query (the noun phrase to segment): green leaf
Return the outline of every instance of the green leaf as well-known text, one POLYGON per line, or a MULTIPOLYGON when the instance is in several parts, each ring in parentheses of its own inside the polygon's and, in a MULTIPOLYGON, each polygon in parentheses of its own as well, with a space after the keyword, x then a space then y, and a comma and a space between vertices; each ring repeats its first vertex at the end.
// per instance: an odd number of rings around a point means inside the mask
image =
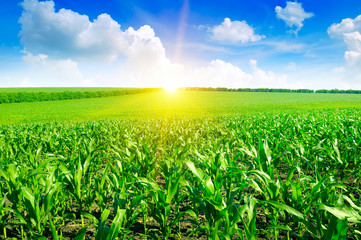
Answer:
POLYGON ((210 177, 207 177, 206 181, 205 179, 205 184, 207 188, 210 192, 212 194, 216 193, 215 192, 215 189, 212 181, 210 177))
POLYGON ((327 230, 325 234, 324 235, 324 239, 332 239, 332 235, 333 235, 336 229, 337 221, 338 219, 334 216, 332 216, 327 227, 327 230))
POLYGON ((101 219, 100 222, 105 222, 107 219, 110 213, 110 211, 111 210, 105 209, 101 215, 101 219))
POLYGON ((50 216, 48 219, 49 221, 52 234, 54 240, 58 240, 58 236, 57 231, 55 227, 51 218, 50 216))
POLYGON ((111 240, 115 239, 118 235, 119 233, 122 228, 123 222, 125 218, 126 210, 124 209, 118 209, 117 212, 117 214, 114 219, 112 223, 106 239, 107 240, 111 240))
POLYGON ((202 181, 203 181, 204 174, 202 170, 201 169, 197 169, 194 164, 193 162, 189 161, 187 161, 186 164, 188 167, 193 173, 194 174, 202 181))
POLYGON ((286 231, 292 231, 292 230, 289 226, 277 225, 270 225, 272 226, 267 226, 267 229, 280 229, 286 231))
POLYGON ((110 213, 110 210, 106 209, 105 209, 101 215, 101 218, 100 223, 98 227, 97 232, 95 236, 95 240, 101 240, 105 239, 109 231, 109 227, 105 225, 106 223, 106 221, 110 213))
POLYGON ((85 237, 88 227, 84 227, 80 229, 77 234, 75 238, 73 239, 76 240, 84 240, 85 238, 85 237))
POLYGON ((351 208, 345 206, 341 208, 342 207, 331 207, 324 204, 321 204, 319 207, 320 210, 324 210, 331 213, 332 214, 336 217, 341 220, 345 220, 346 218, 349 222, 360 223, 361 223, 361 217, 356 211, 351 208))
POLYGON ((89 213, 82 213, 83 216, 93 221, 94 224, 97 225, 99 224, 99 220, 93 215, 89 213))
POLYGON ((32 194, 30 189, 27 187, 22 187, 22 192, 24 196, 31 204, 34 210, 35 210, 35 198, 32 194))
POLYGON ((177 193, 180 187, 180 181, 182 176, 178 176, 178 177, 175 182, 169 184, 167 195, 166 201, 167 203, 171 203, 172 200, 177 193))
POLYGON ((304 219, 304 215, 295 209, 285 204, 269 200, 270 201, 261 201, 261 202, 270 204, 274 206, 275 208, 286 211, 290 214, 298 217, 302 219, 304 219))
POLYGON ((325 181, 329 176, 328 174, 320 180, 312 189, 310 194, 311 198, 320 188, 325 181))

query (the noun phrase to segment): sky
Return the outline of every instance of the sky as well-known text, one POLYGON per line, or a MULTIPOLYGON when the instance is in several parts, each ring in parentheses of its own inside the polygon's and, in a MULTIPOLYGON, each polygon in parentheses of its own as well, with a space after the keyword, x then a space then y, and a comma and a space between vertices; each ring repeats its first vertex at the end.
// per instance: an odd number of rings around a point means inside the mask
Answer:
POLYGON ((294 1, 272 0, 224 0, 220 1, 192 0, 130 0, 95 0, 91 1, 79 0, 62 0, 42 1, 38 0, 10 1, 1 0, 0 5, 0 87, 193 87, 262 88, 361 89, 361 3, 357 0, 302 0, 294 1))

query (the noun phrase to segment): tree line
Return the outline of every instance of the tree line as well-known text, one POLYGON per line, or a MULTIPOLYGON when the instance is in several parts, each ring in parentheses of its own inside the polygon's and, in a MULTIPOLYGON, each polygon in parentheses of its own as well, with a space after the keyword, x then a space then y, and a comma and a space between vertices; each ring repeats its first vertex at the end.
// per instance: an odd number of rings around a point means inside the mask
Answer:
POLYGON ((47 101, 66 100, 75 99, 92 98, 96 98, 116 96, 129 94, 133 94, 151 92, 160 90, 160 88, 140 88, 138 89, 134 89, 114 90, 108 91, 110 90, 94 91, 74 91, 52 92, 0 92, 0 103, 10 103, 31 102, 47 101))
POLYGON ((304 93, 327 93, 348 94, 361 94, 361 90, 345 90, 333 89, 329 90, 325 89, 316 90, 310 89, 293 89, 273 88, 218 88, 198 87, 186 87, 185 90, 190 91, 217 91, 238 92, 283 92, 304 93))
MULTIPOLYGON (((74 91, 52 92, 0 92, 0 104, 5 103, 35 102, 44 101, 69 100, 72 99, 95 98, 107 97, 131 94, 143 93, 150 92, 158 91, 162 88, 139 88, 137 89, 107 90, 95 91, 74 91)), ((282 92, 305 93, 325 93, 348 94, 361 94, 361 90, 345 90, 333 89, 329 90, 325 89, 316 90, 308 89, 293 89, 271 88, 221 88, 199 87, 187 87, 181 89, 191 91, 214 91, 237 92, 282 92)))

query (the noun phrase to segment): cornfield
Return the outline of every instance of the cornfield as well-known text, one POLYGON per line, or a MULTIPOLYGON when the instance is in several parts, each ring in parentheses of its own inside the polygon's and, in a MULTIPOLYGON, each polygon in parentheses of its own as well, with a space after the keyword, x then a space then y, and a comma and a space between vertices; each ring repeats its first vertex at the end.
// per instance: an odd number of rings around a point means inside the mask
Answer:
POLYGON ((131 120, 108 120, 76 123, 61 122, 0 126, 0 226, 1 238, 18 239, 223 239, 361 239, 360 166, 361 162, 361 110, 350 109, 337 111, 325 110, 285 114, 259 114, 252 116, 224 116, 201 118, 174 118, 131 120))

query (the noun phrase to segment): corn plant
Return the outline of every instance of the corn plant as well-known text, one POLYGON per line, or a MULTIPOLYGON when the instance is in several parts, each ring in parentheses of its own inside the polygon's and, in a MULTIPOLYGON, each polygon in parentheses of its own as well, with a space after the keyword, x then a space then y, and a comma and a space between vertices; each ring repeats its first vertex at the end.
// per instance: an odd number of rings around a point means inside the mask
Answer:
POLYGON ((169 239, 173 238, 246 239, 268 238, 277 239, 361 239, 361 199, 361 168, 361 118, 359 109, 326 109, 314 111, 301 111, 277 114, 269 113, 241 115, 237 112, 231 115, 217 115, 167 118, 158 116, 151 119, 134 119, 39 123, 0 126, 0 238, 45 239, 129 239, 138 237, 169 239))

